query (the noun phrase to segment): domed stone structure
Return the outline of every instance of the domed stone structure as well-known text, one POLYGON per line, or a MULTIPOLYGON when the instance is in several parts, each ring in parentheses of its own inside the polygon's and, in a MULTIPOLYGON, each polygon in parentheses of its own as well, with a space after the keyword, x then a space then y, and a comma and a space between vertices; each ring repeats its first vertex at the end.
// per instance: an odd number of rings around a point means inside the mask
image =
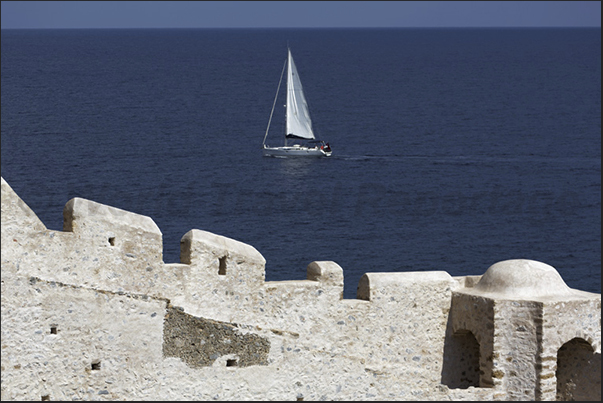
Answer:
POLYGON ((470 385, 503 391, 494 395, 497 400, 555 400, 558 395, 567 398, 566 392, 580 383, 579 390, 590 394, 588 400, 600 400, 600 388, 595 381, 600 374, 596 369, 600 363, 600 316, 592 314, 600 309, 600 298, 595 295, 568 287, 554 267, 541 262, 525 259, 515 259, 498 262, 490 266, 473 287, 470 283, 453 292, 449 324, 451 352, 462 358, 451 362, 463 373, 479 373, 479 379, 473 379, 470 385), (558 368, 557 352, 572 349, 562 366, 558 368), (587 346, 587 353, 581 353, 581 346, 587 346), (476 370, 469 363, 479 363, 476 370), (579 329, 575 328, 576 323, 584 324, 579 329), (528 390, 525 385, 530 383, 534 386, 528 390), (595 374, 594 382, 591 373, 595 374))
POLYGON ((474 286, 474 291, 485 294, 490 294, 499 298, 530 299, 549 297, 569 296, 573 295, 572 289, 568 287, 555 268, 547 264, 533 260, 521 259, 514 259, 499 262, 489 267, 478 283, 474 286))

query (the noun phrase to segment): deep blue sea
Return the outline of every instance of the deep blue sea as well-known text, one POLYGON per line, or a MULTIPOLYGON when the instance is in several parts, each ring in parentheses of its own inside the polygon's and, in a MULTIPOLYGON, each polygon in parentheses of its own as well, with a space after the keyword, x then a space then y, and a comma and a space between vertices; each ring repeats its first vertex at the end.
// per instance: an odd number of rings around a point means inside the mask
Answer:
MULTIPOLYGON (((189 229, 202 229, 253 245, 266 259, 266 280, 305 279, 307 263, 317 260, 334 260, 344 269, 346 298, 353 298, 362 273, 443 270, 455 276, 483 274, 489 266, 501 260, 521 258, 539 260, 556 268, 570 287, 601 293, 601 29, 313 29, 1 30, 1 175, 50 229, 62 230, 62 209, 70 198, 81 197, 151 217, 163 232, 165 263, 179 263, 179 240, 189 229), (292 49, 318 136, 332 145, 331 159, 302 160, 262 158, 261 147, 288 46, 292 49)), ((267 143, 278 146, 283 140, 284 98, 278 100, 267 143)))

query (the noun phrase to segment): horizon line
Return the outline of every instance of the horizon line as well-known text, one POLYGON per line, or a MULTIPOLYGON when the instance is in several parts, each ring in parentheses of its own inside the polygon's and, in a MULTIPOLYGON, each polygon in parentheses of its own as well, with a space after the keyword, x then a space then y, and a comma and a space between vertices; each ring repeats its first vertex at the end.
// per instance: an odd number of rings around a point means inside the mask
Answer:
POLYGON ((279 26, 271 27, 18 27, 0 28, 2 30, 63 30, 76 29, 80 30, 93 29, 197 29, 201 30, 206 29, 280 29, 288 30, 301 29, 549 29, 556 28, 560 29, 569 28, 601 28, 600 25, 585 26, 583 25, 573 25, 561 26, 557 25, 545 26, 522 26, 517 26, 402 26, 376 26, 356 27, 352 26, 346 27, 283 27, 279 26))

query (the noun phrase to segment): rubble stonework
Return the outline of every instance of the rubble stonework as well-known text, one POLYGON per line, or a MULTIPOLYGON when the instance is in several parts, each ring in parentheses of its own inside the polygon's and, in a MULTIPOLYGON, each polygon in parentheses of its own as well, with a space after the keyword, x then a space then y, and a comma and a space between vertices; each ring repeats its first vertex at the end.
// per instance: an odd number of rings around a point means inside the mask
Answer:
POLYGON ((162 233, 151 218, 79 198, 68 201, 64 209, 64 231, 50 231, 2 178, 2 254, 2 400, 458 400, 601 400, 601 295, 569 288, 553 267, 533 260, 516 259, 495 263, 481 276, 450 276, 446 271, 383 273, 366 273, 359 282, 357 299, 343 299, 344 270, 333 261, 312 261, 307 268, 307 280, 265 281, 265 259, 254 247, 226 237, 195 229, 182 236, 180 263, 163 263, 162 233))

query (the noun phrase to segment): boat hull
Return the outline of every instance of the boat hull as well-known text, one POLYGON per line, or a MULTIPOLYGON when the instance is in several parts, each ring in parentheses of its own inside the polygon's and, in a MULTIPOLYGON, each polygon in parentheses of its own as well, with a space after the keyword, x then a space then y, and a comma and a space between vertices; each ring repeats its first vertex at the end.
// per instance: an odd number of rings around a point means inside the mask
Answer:
POLYGON ((284 146, 286 147, 263 147, 263 155, 267 157, 287 158, 290 157, 303 157, 316 158, 327 157, 331 156, 331 152, 324 151, 323 149, 316 147, 309 148, 307 147, 290 147, 284 146))

